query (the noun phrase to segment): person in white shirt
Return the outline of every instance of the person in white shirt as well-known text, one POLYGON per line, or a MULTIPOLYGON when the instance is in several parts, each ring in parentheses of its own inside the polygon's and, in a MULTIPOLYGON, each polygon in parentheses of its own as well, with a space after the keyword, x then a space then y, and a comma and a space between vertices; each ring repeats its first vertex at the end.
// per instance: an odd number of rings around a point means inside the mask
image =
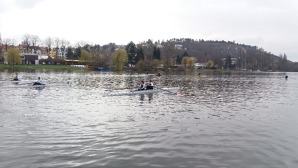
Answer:
POLYGON ((14 79, 12 80, 14 81, 18 81, 19 80, 17 72, 16 75, 14 79))
POLYGON ((145 86, 144 81, 141 81, 141 83, 138 89, 139 90, 145 90, 145 86))
POLYGON ((153 83, 151 79, 146 87, 147 90, 152 90, 153 88, 153 83))
POLYGON ((44 84, 40 77, 39 76, 37 81, 32 84, 34 85, 44 85, 44 84))

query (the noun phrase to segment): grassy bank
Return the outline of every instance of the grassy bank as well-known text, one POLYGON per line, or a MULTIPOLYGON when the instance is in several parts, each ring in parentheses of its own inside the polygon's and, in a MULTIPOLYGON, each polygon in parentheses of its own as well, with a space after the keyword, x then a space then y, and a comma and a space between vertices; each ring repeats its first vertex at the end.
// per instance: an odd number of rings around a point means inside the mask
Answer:
POLYGON ((18 65, 13 65, 15 66, 4 64, 0 64, 0 69, 46 69, 63 70, 79 70, 83 68, 76 67, 69 65, 28 65, 24 64, 18 65))

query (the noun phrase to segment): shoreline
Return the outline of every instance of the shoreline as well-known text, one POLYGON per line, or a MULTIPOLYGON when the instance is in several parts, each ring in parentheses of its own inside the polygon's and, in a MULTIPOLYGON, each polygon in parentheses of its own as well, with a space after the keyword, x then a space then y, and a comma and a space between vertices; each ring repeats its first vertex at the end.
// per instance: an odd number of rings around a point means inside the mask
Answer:
POLYGON ((0 64, 0 69, 19 70, 37 69, 44 69, 61 70, 82 70, 86 68, 84 68, 68 65, 41 65, 43 64, 38 65, 34 65, 20 64, 12 66, 13 65, 4 64, 0 64))

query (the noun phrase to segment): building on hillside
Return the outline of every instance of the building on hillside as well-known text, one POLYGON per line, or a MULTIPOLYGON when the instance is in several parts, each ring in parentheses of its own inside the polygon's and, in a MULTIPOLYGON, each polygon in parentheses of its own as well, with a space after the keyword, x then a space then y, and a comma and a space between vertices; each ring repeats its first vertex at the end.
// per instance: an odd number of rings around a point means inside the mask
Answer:
POLYGON ((160 44, 157 44, 156 46, 157 48, 161 48, 164 47, 160 44))
POLYGON ((206 68, 206 63, 195 63, 194 65, 195 69, 202 69, 206 68))
MULTIPOLYGON (((233 64, 237 65, 239 59, 237 58, 231 58, 231 64, 233 64)), ((223 66, 226 62, 226 59, 228 58, 223 58, 222 60, 223 62, 223 66)))
POLYGON ((57 57, 59 57, 65 59, 66 58, 67 50, 59 48, 58 49, 54 49, 50 50, 49 55, 54 58, 57 57))
POLYGON ((181 44, 175 44, 175 49, 183 50, 181 49, 183 49, 183 45, 181 44))

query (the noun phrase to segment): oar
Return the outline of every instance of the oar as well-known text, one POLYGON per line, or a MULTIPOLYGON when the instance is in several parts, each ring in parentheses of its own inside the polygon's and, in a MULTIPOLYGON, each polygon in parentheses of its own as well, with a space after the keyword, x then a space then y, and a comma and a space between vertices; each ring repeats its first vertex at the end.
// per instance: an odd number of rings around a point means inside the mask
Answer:
POLYGON ((20 85, 33 84, 35 82, 28 82, 24 83, 20 83, 19 85, 20 85))
POLYGON ((177 93, 177 90, 180 88, 175 89, 177 88, 174 89, 166 88, 161 88, 159 89, 170 93, 177 93))
MULTIPOLYGON (((173 92, 169 87, 168 89, 160 87, 158 86, 160 85, 156 84, 153 86, 157 88, 158 91, 158 89, 164 91, 171 93, 175 93, 178 91, 173 92)), ((175 90, 179 90, 179 87, 176 87, 175 90)))

